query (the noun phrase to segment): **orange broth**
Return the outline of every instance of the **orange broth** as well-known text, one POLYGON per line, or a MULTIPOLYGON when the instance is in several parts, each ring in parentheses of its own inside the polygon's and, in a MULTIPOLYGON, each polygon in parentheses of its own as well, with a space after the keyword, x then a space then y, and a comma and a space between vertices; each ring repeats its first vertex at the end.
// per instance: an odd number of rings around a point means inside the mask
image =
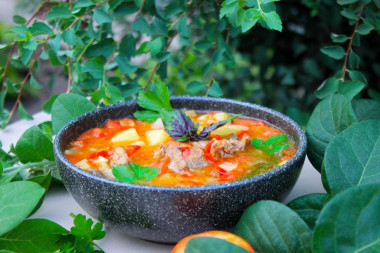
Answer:
MULTIPOLYGON (((158 123, 148 123, 134 119, 127 118, 114 120, 109 119, 103 127, 99 127, 88 130, 71 143, 65 151, 65 156, 70 162, 87 171, 109 178, 114 180, 110 158, 115 151, 115 148, 120 147, 125 150, 130 162, 143 166, 157 167, 161 174, 149 181, 139 181, 135 183, 159 186, 197 186, 222 183, 246 178, 267 172, 289 160, 296 152, 295 142, 289 138, 286 143, 290 147, 270 155, 248 144, 244 150, 235 152, 232 157, 227 157, 215 159, 209 153, 211 142, 229 137, 216 135, 212 132, 205 147, 202 149, 209 166, 193 169, 186 169, 178 173, 169 169, 170 157, 158 157, 154 155, 163 143, 167 146, 174 145, 181 145, 183 156, 188 155, 188 149, 192 147, 191 143, 179 143, 167 135, 162 142, 150 145, 151 141, 146 134, 153 126, 162 136, 163 126, 158 123), (122 131, 135 129, 139 139, 131 142, 117 143, 111 140, 122 131), (224 163, 230 166, 228 170, 222 169, 224 163)), ((280 130, 261 121, 240 117, 227 125, 239 126, 235 133, 239 139, 243 136, 265 140, 272 136, 284 133, 280 130)), ((200 122, 200 128, 219 121, 215 115, 225 115, 220 112, 197 113, 193 111, 186 111, 187 115, 191 117, 194 123, 200 122)))

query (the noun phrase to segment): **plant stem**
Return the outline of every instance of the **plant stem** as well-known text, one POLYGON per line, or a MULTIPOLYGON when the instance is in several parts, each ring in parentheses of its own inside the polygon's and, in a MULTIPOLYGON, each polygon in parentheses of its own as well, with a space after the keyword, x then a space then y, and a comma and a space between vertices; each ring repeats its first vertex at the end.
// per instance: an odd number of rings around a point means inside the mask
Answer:
POLYGON ((357 32, 357 29, 365 7, 365 5, 363 5, 358 16, 356 20, 356 23, 352 34, 350 38, 348 47, 346 51, 343 68, 343 72, 341 80, 343 82, 345 81, 345 77, 347 70, 347 66, 349 54, 352 49, 352 43, 355 36, 357 32))
POLYGON ((80 16, 75 18, 75 20, 64 30, 66 31, 70 29, 80 20, 86 16, 91 13, 96 9, 101 6, 109 2, 111 0, 107 0, 105 1, 100 3, 94 6, 92 9, 80 16))
POLYGON ((4 169, 4 172, 10 172, 18 170, 19 172, 28 168, 34 167, 55 165, 55 161, 52 161, 44 160, 40 162, 25 163, 27 164, 18 165, 10 167, 4 169))
POLYGON ((84 54, 87 50, 89 47, 90 46, 91 46, 95 39, 96 38, 91 38, 90 42, 87 44, 78 57, 76 61, 77 64, 79 61, 80 61, 84 54))
POLYGON ((23 89, 31 74, 35 66, 35 65, 39 59, 40 56, 42 52, 42 50, 40 46, 37 50, 37 52, 29 70, 27 74, 21 84, 20 88, 18 92, 17 98, 15 103, 11 110, 11 111, 5 125, 7 125, 10 121, 19 103, 21 98, 21 94, 23 89))

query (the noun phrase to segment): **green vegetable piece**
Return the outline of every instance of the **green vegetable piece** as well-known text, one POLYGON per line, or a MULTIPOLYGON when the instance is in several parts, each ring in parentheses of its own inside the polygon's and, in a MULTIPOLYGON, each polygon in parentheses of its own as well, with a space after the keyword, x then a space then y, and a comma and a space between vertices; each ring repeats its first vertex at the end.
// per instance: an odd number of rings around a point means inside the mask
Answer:
POLYGON ((38 162, 46 159, 54 162, 53 145, 50 137, 49 139, 40 128, 36 126, 32 126, 24 132, 18 141, 15 148, 15 152, 20 160, 20 161, 24 163, 31 162, 38 162))
POLYGON ((96 109, 96 106, 91 102, 85 98, 79 95, 75 94, 63 94, 56 98, 54 102, 51 110, 52 120, 52 131, 54 135, 66 124, 73 119, 89 111, 96 109))
POLYGON ((305 195, 291 201, 287 206, 296 212, 307 224, 312 231, 314 228, 320 212, 326 203, 331 199, 330 195, 326 194, 318 193, 314 193, 312 194, 305 195))
POLYGON ((368 184, 380 183, 380 175, 379 171, 380 157, 380 120, 367 120, 351 126, 334 138, 326 150, 325 158, 323 162, 327 181, 332 194, 336 194, 351 187, 368 184))
POLYGON ((19 224, 28 216, 38 203, 45 191, 42 187, 37 184, 33 182, 23 181, 14 182, 0 186, 0 235, 4 234, 14 228, 19 224))
POLYGON ((281 142, 288 141, 288 137, 286 135, 282 134, 277 134, 279 135, 275 135, 268 138, 264 143, 265 145, 270 146, 274 144, 280 143, 281 142))
POLYGON ((303 252, 307 253, 311 252, 311 241, 312 235, 311 231, 307 225, 296 212, 282 204, 274 201, 260 201, 246 209, 236 226, 234 232, 238 235, 243 238, 251 244, 257 252, 276 253, 286 253, 303 252))
POLYGON ((366 252, 370 253, 379 251, 380 245, 380 204, 380 184, 373 184, 371 185, 364 185, 352 188, 338 194, 330 201, 326 205, 321 212, 313 235, 313 252, 318 253, 329 253, 338 252, 342 253, 355 252, 366 252))
POLYGON ((24 221, 14 229, 4 235, 0 236, 0 248, 14 252, 32 253, 39 252, 55 252, 63 246, 64 242, 61 238, 61 234, 69 232, 66 229, 55 223, 51 221, 43 219, 30 219, 24 221))
POLYGON ((131 163, 130 163, 126 165, 115 165, 112 167, 112 171, 116 179, 120 181, 129 183, 133 183, 137 181, 149 181, 159 175, 159 170, 155 167, 141 166, 137 164, 131 163))
POLYGON ((325 152, 327 146, 336 135, 341 132, 349 126, 358 121, 349 101, 344 95, 335 94, 324 99, 317 105, 311 116, 307 126, 306 133, 309 144, 308 147, 308 157, 313 166, 319 171, 321 170, 322 163, 325 152))
POLYGON ((262 140, 256 138, 252 138, 251 143, 255 148, 259 149, 268 154, 273 154, 280 151, 282 149, 288 149, 289 145, 281 142, 288 141, 288 137, 286 135, 280 134, 278 135, 273 136, 269 137, 264 143, 262 140))
POLYGON ((205 237, 200 237, 192 238, 187 242, 185 250, 185 253, 199 253, 204 252, 206 248, 208 253, 248 253, 248 251, 237 245, 222 239, 211 237, 203 236, 205 237))
POLYGON ((149 111, 138 111, 134 113, 134 117, 140 120, 142 120, 150 123, 155 121, 162 116, 161 115, 159 112, 149 111))

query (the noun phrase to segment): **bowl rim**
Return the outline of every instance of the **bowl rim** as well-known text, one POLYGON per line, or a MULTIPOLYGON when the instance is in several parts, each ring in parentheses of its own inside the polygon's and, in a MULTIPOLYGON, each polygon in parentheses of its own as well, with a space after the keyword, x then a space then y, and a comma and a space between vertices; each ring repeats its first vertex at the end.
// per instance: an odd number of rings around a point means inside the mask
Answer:
POLYGON ((307 139, 304 130, 293 120, 284 114, 267 107, 256 104, 225 98, 216 98, 196 96, 171 96, 169 101, 177 101, 186 100, 208 102, 223 102, 263 111, 271 114, 282 119, 292 126, 292 128, 296 131, 299 138, 299 146, 296 153, 292 158, 285 163, 265 173, 239 180, 224 183, 198 186, 159 186, 138 184, 128 183, 101 177, 83 170, 76 166, 67 159, 61 149, 61 140, 68 130, 76 124, 86 118, 92 115, 115 108, 127 106, 133 106, 137 104, 137 100, 126 101, 99 108, 85 113, 67 123, 57 134, 54 139, 53 146, 55 157, 65 166, 71 170, 85 177, 98 182, 99 183, 110 184, 119 187, 123 187, 148 191, 153 191, 182 192, 205 191, 215 190, 233 187, 237 187, 253 183, 268 178, 275 176, 278 173, 284 172, 288 170, 301 159, 305 158, 307 147, 307 139))

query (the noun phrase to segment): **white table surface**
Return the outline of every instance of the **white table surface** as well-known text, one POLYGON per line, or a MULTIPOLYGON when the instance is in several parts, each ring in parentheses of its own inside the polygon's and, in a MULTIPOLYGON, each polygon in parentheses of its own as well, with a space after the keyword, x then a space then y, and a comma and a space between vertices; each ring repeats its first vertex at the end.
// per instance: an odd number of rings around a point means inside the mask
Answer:
MULTIPOLYGON (((45 218, 53 221, 68 229, 72 226, 73 220, 69 213, 79 214, 79 213, 88 215, 74 200, 64 188, 58 186, 51 189, 48 193, 41 207, 31 218, 45 218)), ((158 244, 149 242, 131 237, 106 228, 107 233, 105 238, 96 243, 106 252, 111 253, 166 253, 170 252, 173 246, 158 244)), ((319 173, 313 168, 308 159, 306 160, 299 178, 294 188, 290 194, 283 203, 287 203, 295 198, 306 194, 313 193, 325 192, 322 185, 319 173)), ((0 139, 3 145, 3 149, 8 150, 11 144, 15 144, 23 132, 30 127, 50 119, 50 115, 41 112, 34 115, 33 121, 20 120, 10 125, 5 129, 0 131, 0 139)))

